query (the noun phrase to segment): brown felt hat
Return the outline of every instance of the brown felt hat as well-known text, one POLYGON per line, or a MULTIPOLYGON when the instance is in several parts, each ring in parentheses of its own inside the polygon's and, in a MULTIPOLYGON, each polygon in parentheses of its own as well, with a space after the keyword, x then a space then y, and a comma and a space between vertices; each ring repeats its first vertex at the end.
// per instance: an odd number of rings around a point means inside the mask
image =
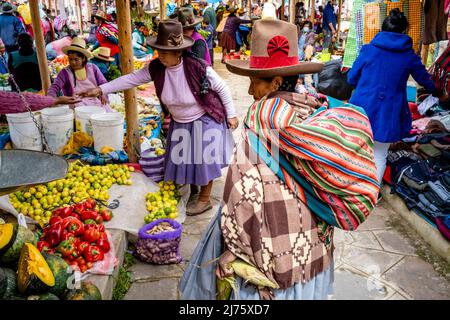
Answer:
POLYGON ((203 17, 196 17, 194 14, 193 8, 180 8, 178 9, 177 10, 177 15, 178 15, 176 19, 182 24, 183 28, 184 29, 193 28, 197 25, 203 21, 203 17))
POLYGON ((160 21, 158 28, 158 33, 156 37, 150 37, 147 43, 152 47, 156 49, 174 51, 182 50, 186 49, 190 47, 194 44, 194 40, 191 38, 183 35, 183 29, 182 24, 178 21, 171 19, 160 21))
POLYGON ((105 21, 109 21, 107 14, 103 11, 99 10, 98 12, 97 10, 97 13, 93 15, 94 17, 105 20, 105 21))
POLYGON ((261 77, 290 76, 291 75, 319 73, 323 68, 323 63, 303 62, 298 62, 298 38, 297 27, 293 24, 278 20, 270 19, 263 19, 254 23, 251 39, 251 53, 249 61, 241 60, 230 60, 225 62, 228 70, 233 73, 244 76, 261 77))

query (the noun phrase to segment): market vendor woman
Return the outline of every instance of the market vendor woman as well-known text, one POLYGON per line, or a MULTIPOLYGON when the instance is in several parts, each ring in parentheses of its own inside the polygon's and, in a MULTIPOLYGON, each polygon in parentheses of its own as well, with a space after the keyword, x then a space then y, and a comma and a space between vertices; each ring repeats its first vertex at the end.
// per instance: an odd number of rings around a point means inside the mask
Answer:
POLYGON ((148 67, 117 79, 85 94, 92 96, 98 96, 128 89, 153 81, 155 82, 156 92, 165 112, 170 114, 171 120, 167 140, 165 170, 165 181, 173 181, 178 184, 188 184, 202 186, 198 199, 188 204, 187 215, 199 214, 211 208, 210 196, 213 180, 221 176, 221 169, 227 165, 228 159, 226 150, 228 145, 231 152, 233 144, 232 136, 227 130, 227 123, 232 130, 237 127, 238 123, 230 91, 224 82, 211 67, 207 65, 205 61, 190 56, 186 50, 194 44, 193 39, 183 35, 183 28, 180 22, 172 20, 160 21, 158 28, 158 36, 149 38, 149 44, 159 52, 159 58, 152 61, 148 67))
MULTIPOLYGON (((49 96, 56 97, 62 94, 66 96, 75 96, 82 92, 95 88, 102 84, 106 83, 107 81, 97 66, 88 62, 88 60, 92 58, 92 54, 86 49, 86 44, 84 39, 78 37, 73 39, 72 44, 63 48, 62 51, 69 56, 69 66, 65 68, 60 72, 48 91, 49 96)), ((107 103, 107 98, 103 96, 98 97, 84 97, 77 106, 102 106, 108 110, 106 111, 112 111, 107 103)))

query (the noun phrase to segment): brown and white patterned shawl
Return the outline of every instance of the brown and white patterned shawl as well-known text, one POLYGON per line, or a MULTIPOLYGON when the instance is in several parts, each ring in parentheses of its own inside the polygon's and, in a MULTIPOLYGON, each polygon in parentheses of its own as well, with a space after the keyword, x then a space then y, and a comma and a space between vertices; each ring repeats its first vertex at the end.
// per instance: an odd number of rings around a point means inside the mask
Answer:
POLYGON ((262 160, 257 158, 254 152, 244 139, 236 147, 232 162, 229 167, 224 190, 221 224, 222 232, 227 248, 240 258, 261 270, 271 281, 275 281, 281 289, 290 287, 297 283, 304 283, 309 281, 318 274, 324 271, 331 265, 333 246, 332 242, 333 228, 318 222, 309 210, 272 171, 262 160))

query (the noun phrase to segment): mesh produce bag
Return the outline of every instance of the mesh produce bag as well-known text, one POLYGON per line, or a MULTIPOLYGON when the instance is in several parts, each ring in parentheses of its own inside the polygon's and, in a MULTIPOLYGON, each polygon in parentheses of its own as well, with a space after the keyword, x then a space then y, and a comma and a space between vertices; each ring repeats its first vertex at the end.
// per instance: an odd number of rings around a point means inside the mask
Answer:
POLYGON ((136 254, 139 259, 147 263, 162 264, 168 264, 179 263, 183 260, 179 253, 179 245, 181 240, 182 230, 181 224, 171 219, 158 219, 151 223, 146 225, 139 230, 139 238, 136 247, 136 254), (166 223, 174 229, 173 231, 164 231, 154 234, 148 234, 148 232, 159 225, 163 225, 161 224, 166 223))

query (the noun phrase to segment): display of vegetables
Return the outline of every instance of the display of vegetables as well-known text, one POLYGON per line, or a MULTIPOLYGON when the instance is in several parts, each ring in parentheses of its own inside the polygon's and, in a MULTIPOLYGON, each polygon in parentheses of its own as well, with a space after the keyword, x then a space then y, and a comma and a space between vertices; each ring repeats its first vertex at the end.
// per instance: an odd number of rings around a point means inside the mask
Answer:
POLYGON ((111 248, 103 222, 111 220, 113 216, 111 211, 104 207, 98 206, 93 199, 87 199, 86 201, 70 206, 61 207, 53 211, 53 215, 48 224, 44 229, 37 246, 41 252, 53 254, 57 253, 70 265, 75 269, 79 269, 82 273, 91 268, 95 262, 103 260, 104 256, 111 248))
POLYGON ((177 206, 180 199, 180 196, 176 186, 173 182, 160 182, 159 184, 160 190, 156 192, 146 194, 146 203, 147 209, 149 213, 144 218, 145 223, 147 224, 155 220, 163 218, 167 218, 174 219, 178 217, 178 211, 177 206))
POLYGON ((42 227, 49 222, 53 209, 73 203, 78 203, 88 198, 92 198, 105 201, 109 198, 109 190, 113 184, 124 185, 132 185, 131 174, 134 170, 134 167, 117 164, 110 164, 103 166, 94 166, 84 165, 80 162, 74 162, 69 165, 69 169, 66 178, 29 188, 23 191, 18 191, 10 195, 9 200, 13 207, 19 212, 30 217, 40 224, 42 227))

